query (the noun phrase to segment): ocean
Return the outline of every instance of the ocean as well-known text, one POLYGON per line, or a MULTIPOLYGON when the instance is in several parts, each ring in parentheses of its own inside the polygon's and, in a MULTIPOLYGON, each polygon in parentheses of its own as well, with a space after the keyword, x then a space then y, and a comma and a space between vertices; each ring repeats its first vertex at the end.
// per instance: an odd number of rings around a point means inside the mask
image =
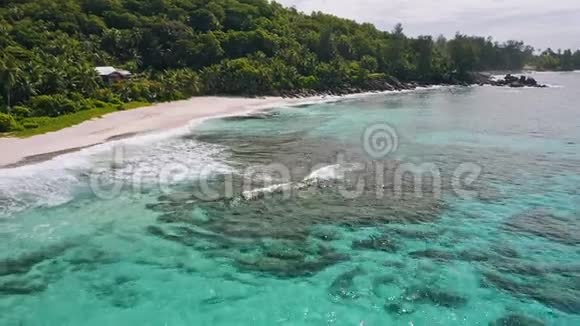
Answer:
POLYGON ((50 161, 0 171, 0 325, 502 325, 580 325, 580 115, 579 104, 580 72, 532 74, 534 78, 552 87, 516 89, 496 87, 438 87, 402 92, 361 95, 265 110, 241 116, 204 120, 170 132, 115 141, 54 158, 50 161))

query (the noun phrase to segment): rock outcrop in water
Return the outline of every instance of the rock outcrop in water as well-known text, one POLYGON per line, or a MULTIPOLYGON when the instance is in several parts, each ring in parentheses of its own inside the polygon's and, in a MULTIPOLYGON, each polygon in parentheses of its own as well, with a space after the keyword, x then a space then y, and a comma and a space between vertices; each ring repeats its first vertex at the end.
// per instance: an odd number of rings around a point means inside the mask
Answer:
POLYGON ((495 86, 507 86, 515 88, 528 87, 539 87, 543 88, 548 86, 540 84, 533 78, 522 75, 518 77, 514 76, 508 73, 503 79, 491 80, 489 82, 490 85, 495 86))

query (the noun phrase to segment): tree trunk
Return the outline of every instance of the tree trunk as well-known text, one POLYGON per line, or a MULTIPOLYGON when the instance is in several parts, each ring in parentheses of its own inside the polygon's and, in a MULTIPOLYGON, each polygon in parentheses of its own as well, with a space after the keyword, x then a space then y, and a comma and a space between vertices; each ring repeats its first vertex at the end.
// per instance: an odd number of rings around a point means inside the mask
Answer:
POLYGON ((8 87, 7 96, 7 112, 10 113, 11 111, 11 94, 10 87, 8 87))

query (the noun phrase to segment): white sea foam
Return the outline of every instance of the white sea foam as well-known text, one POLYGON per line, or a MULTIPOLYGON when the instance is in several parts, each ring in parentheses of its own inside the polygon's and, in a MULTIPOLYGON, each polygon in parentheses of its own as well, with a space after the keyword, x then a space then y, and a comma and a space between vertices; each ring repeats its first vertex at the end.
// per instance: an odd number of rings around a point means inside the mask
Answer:
POLYGON ((0 216, 9 216, 13 213, 35 207, 48 207, 60 205, 72 200, 78 191, 89 190, 89 174, 98 172, 99 183, 123 182, 129 185, 133 182, 138 182, 139 186, 167 181, 172 182, 177 173, 180 180, 198 177, 202 174, 227 172, 232 170, 225 162, 224 147, 180 138, 190 132, 191 128, 202 121, 193 121, 189 126, 159 133, 145 135, 109 142, 59 156, 41 163, 0 170, 0 216))
MULTIPOLYGON (((233 170, 226 162, 223 146, 190 141, 183 141, 180 137, 188 134, 198 125, 209 119, 240 115, 239 112, 192 120, 187 126, 108 142, 83 149, 75 152, 57 156, 48 161, 12 168, 0 169, 0 216, 6 216, 32 207, 61 205, 73 199, 78 190, 88 186, 87 175, 97 168, 104 171, 100 177, 101 181, 120 181, 159 182, 160 173, 165 168, 177 167, 182 170, 187 169, 187 173, 179 175, 181 179, 198 177, 202 174, 215 173, 228 173, 233 170), (120 163, 113 160, 121 149, 123 158, 120 163)), ((292 100, 283 100, 249 108, 244 114, 254 114, 258 111, 275 107, 296 106, 333 102, 364 97, 404 93, 441 88, 445 86, 418 87, 414 90, 374 92, 336 96, 322 96, 292 100)), ((328 178, 341 171, 329 166, 313 172, 305 181, 328 178)), ((263 191, 277 191, 277 186, 263 191)))
POLYGON ((78 191, 88 190, 90 174, 98 171, 99 183, 122 182, 126 184, 137 182, 139 186, 167 181, 172 182, 176 177, 180 180, 198 177, 203 174, 228 172, 232 169, 226 164, 222 146, 202 143, 192 140, 187 141, 179 138, 190 133, 192 129, 208 118, 192 120, 187 126, 166 131, 107 142, 74 152, 54 157, 50 160, 34 164, 0 170, 0 218, 34 207, 50 207, 64 204, 72 200, 78 191))
POLYGON ((331 165, 325 166, 314 171, 308 175, 305 179, 305 181, 316 180, 332 180, 340 178, 341 167, 340 164, 333 164, 335 165, 331 165))
POLYGON ((296 184, 290 183, 285 183, 279 184, 272 185, 265 187, 247 191, 242 192, 242 198, 245 200, 253 200, 261 198, 265 195, 275 193, 289 192, 295 189, 296 184))
POLYGON ((431 86, 426 86, 416 87, 415 89, 401 90, 383 91, 365 92, 341 95, 326 95, 302 98, 294 101, 290 100, 283 100, 277 103, 271 103, 266 106, 259 108, 262 109, 276 107, 293 107, 327 103, 340 102, 347 100, 367 97, 378 96, 392 95, 426 91, 435 90, 453 87, 455 86, 433 85, 431 86))
POLYGON ((241 199, 246 200, 255 200, 260 199, 268 195, 280 193, 291 194, 292 191, 297 190, 302 190, 325 181, 334 181, 344 179, 346 172, 358 169, 362 167, 362 164, 352 163, 347 164, 335 164, 324 166, 314 171, 307 176, 300 182, 290 182, 271 185, 264 187, 242 192, 241 199))
POLYGON ((123 145, 110 152, 96 156, 94 166, 104 172, 100 177, 112 181, 135 182, 149 184, 167 183, 194 179, 212 174, 228 173, 234 170, 226 164, 225 147, 187 139, 170 139, 146 145, 123 145), (122 156, 116 160, 114 156, 122 156))
POLYGON ((72 186, 80 181, 74 174, 62 173, 62 171, 46 170, 46 174, 15 177, 0 175, 0 217, 9 216, 11 213, 35 206, 52 206, 66 203, 73 198, 72 186))
POLYGON ((79 171, 90 166, 87 156, 76 154, 70 154, 64 155, 56 159, 33 165, 28 165, 15 168, 0 170, 0 216, 7 216, 14 212, 37 206, 53 206, 66 203, 74 197, 74 189, 81 181, 79 171))
POLYGON ((356 163, 350 163, 346 164, 338 164, 328 165, 320 168, 314 171, 303 180, 307 182, 319 180, 324 181, 328 181, 344 179, 346 172, 352 171, 363 168, 362 164, 356 163))

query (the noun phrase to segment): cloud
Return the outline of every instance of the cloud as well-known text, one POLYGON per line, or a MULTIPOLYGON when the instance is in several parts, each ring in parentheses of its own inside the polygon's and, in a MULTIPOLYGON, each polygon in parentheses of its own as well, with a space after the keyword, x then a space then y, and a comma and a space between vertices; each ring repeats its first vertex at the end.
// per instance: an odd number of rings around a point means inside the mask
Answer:
POLYGON ((543 0, 425 0, 276 0, 284 5, 293 6, 304 12, 321 11, 356 20, 360 22, 370 22, 382 29, 389 30, 398 22, 403 23, 406 33, 413 35, 435 35, 442 34, 451 36, 458 32, 493 37, 498 40, 518 39, 537 47, 568 48, 566 47, 580 48, 580 1, 570 0, 547 1, 543 0))

